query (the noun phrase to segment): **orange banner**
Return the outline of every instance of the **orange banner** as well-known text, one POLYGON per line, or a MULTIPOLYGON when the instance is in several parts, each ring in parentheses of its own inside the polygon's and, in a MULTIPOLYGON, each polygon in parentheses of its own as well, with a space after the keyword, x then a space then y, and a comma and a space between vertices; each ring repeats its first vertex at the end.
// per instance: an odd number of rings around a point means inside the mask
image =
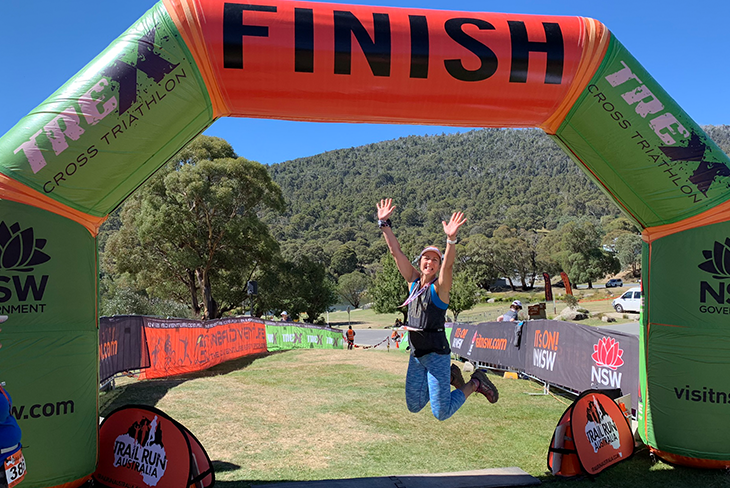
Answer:
POLYGON ((566 272, 561 272, 560 275, 565 288, 566 295, 573 295, 571 284, 568 276, 566 272))
POLYGON ((203 370, 225 361, 248 355, 267 352, 265 325, 262 321, 249 320, 243 321, 239 318, 202 322, 198 321, 174 319, 160 319, 145 317, 145 326, 151 366, 140 375, 144 378, 160 378, 203 370))
POLYGON ((596 69, 592 59, 599 59, 605 49, 606 31, 601 24, 585 18, 492 13, 458 12, 273 0, 253 4, 206 0, 163 0, 166 7, 191 50, 211 95, 216 116, 239 116, 303 120, 437 124, 442 125, 512 127, 540 126, 575 93, 573 84, 584 85, 596 69))

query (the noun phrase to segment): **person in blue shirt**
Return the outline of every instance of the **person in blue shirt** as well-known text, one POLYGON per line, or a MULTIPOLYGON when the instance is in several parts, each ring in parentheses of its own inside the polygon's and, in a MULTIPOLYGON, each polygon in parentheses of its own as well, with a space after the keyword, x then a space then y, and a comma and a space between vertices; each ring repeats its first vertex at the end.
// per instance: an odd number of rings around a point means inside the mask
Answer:
POLYGON ((444 420, 452 416, 472 393, 479 392, 494 404, 498 399, 498 390, 488 378, 485 370, 477 369, 466 383, 458 366, 451 364, 449 343, 444 327, 452 283, 458 230, 467 221, 462 212, 455 212, 448 222, 442 222, 447 239, 445 254, 434 246, 426 247, 419 256, 416 268, 403 252, 393 232, 390 218, 395 208, 391 199, 383 199, 377 204, 378 224, 400 272, 409 285, 410 295, 401 306, 408 306, 408 329, 411 351, 406 379, 406 401, 408 409, 414 413, 422 410, 430 401, 432 412, 437 419, 444 420), (451 390, 452 384, 457 389, 451 390))
POLYGON ((522 304, 520 300, 514 300, 510 306, 510 310, 497 318, 497 321, 517 321, 518 319, 519 312, 522 308, 522 304))

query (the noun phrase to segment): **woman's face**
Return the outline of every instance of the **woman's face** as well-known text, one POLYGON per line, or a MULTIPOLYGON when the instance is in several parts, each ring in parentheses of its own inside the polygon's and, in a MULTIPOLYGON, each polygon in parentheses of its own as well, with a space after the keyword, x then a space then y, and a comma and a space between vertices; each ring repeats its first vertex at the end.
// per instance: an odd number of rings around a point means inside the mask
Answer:
POLYGON ((441 261, 440 256, 436 252, 432 251, 428 251, 422 255, 420 259, 420 270, 423 275, 428 277, 432 277, 436 275, 440 269, 441 261))

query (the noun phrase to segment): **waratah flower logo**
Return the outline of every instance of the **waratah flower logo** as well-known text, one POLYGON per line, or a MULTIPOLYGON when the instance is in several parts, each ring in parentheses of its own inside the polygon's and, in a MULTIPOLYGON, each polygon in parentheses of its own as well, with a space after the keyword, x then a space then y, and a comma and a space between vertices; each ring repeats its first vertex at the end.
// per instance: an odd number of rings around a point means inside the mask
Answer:
POLYGON ((50 256, 41 251, 45 246, 47 242, 45 239, 35 239, 33 228, 29 228, 22 230, 17 222, 8 227, 4 221, 0 223, 0 269, 24 272, 32 271, 34 266, 44 263, 50 260, 50 256))
POLYGON ((715 241, 713 250, 703 250, 703 256, 708 260, 698 266, 702 270, 713 274, 713 278, 720 279, 730 278, 730 238, 726 238, 724 243, 715 241))
POLYGON ((624 351, 619 348, 619 343, 613 338, 602 337, 597 344, 593 345, 594 351, 591 357, 599 367, 606 367, 615 370, 624 364, 622 357, 624 351))

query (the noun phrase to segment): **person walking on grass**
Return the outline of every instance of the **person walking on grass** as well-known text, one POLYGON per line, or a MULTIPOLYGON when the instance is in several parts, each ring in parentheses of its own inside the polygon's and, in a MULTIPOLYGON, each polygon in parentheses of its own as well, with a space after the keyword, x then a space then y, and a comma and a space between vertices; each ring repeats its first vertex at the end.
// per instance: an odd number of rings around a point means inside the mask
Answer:
POLYGON ((350 325, 348 329, 345 334, 347 343, 347 348, 348 350, 352 350, 354 345, 354 338, 356 334, 351 325, 350 325))
POLYGON ((390 218, 396 208, 391 198, 381 200, 377 205, 378 226, 382 231, 387 244, 401 274, 409 285, 410 295, 401 306, 408 306, 408 326, 411 351, 407 373, 405 391, 407 407, 412 412, 420 412, 430 400, 432 413, 439 420, 445 420, 452 416, 472 393, 477 392, 485 396, 490 403, 498 402, 499 392, 488 378, 484 370, 479 369, 474 372, 468 382, 464 381, 459 367, 451 364, 449 343, 444 327, 453 279, 453 267, 455 259, 458 229, 467 221, 462 212, 454 212, 449 222, 442 222, 447 244, 444 255, 437 247, 428 246, 420 254, 415 268, 401 249, 398 241, 393 232, 390 218))

